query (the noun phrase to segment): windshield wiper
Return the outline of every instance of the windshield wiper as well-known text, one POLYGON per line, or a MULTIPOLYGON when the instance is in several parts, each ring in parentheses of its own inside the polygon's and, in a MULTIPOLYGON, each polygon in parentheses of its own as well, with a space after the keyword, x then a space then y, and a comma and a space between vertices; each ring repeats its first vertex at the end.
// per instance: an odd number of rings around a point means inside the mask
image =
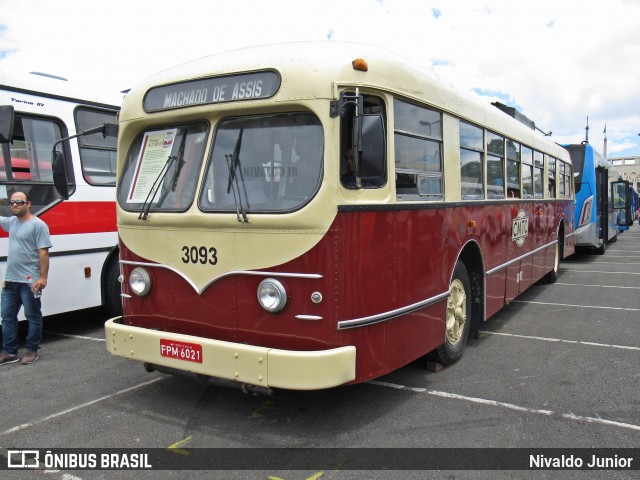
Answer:
MULTIPOLYGON (((177 162, 174 169, 173 176, 169 184, 169 188, 164 189, 162 195, 158 201, 158 205, 162 205, 167 196, 171 192, 175 192, 177 186, 178 178, 185 163, 184 156, 184 152, 186 140, 186 131, 182 137, 180 145, 177 156, 173 157, 177 162)), ((167 168, 167 174, 170 169, 171 168, 167 168)))
POLYGON ((142 210, 139 215, 138 220, 147 220, 150 208, 156 195, 158 190, 156 186, 162 183, 168 172, 170 168, 172 163, 177 160, 177 156, 169 156, 165 164, 154 181, 142 207, 142 210))
POLYGON ((233 191, 233 196, 236 207, 237 220, 240 222, 249 223, 246 213, 242 198, 242 192, 244 192, 245 199, 248 207, 249 207, 249 203, 242 171, 239 154, 241 147, 243 132, 244 128, 241 128, 236 142, 233 154, 225 156, 228 165, 229 175, 227 189, 227 194, 233 191), (235 173, 239 169, 239 176, 235 173), (240 188, 240 182, 242 185, 242 191, 240 188))

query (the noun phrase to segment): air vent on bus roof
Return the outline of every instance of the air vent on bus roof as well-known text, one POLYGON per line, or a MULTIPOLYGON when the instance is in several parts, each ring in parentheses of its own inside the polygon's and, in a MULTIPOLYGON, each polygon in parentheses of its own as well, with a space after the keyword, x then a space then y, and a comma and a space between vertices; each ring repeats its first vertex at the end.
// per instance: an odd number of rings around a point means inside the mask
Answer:
POLYGON ((514 107, 510 107, 506 105, 496 101, 491 103, 491 104, 510 116, 514 118, 527 126, 532 129, 536 130, 535 122, 534 122, 521 113, 517 111, 514 107))
POLYGON ((33 71, 28 73, 32 74, 45 77, 63 81, 68 81, 68 79, 60 76, 43 72, 41 72, 33 71))

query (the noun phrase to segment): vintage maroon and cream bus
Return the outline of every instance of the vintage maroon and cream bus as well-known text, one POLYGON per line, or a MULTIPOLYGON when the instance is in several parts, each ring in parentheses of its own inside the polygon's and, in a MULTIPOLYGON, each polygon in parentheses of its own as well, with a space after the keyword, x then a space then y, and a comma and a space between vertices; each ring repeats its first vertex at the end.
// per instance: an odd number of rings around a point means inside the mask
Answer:
POLYGON ((132 89, 124 101, 120 117, 117 194, 124 315, 106 322, 107 348, 112 354, 143 362, 148 370, 181 372, 267 392, 274 388, 309 390, 365 381, 385 374, 429 353, 444 365, 459 360, 468 337, 476 333, 480 324, 537 281, 555 281, 560 259, 573 252, 573 186, 569 153, 554 142, 498 109, 463 94, 399 56, 369 45, 323 42, 256 47, 208 57, 167 70, 132 89))

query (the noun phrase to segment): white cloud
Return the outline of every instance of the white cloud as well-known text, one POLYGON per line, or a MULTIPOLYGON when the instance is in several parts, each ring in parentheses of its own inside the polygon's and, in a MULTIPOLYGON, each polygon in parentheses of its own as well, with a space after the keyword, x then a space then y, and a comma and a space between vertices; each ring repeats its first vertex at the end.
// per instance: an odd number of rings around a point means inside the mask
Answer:
POLYGON ((584 139, 584 126, 589 115, 591 143, 601 150, 604 124, 608 127, 609 151, 623 155, 640 154, 640 89, 636 88, 640 72, 640 44, 637 21, 640 16, 640 2, 633 0, 585 0, 579 3, 550 0, 527 2, 512 0, 366 0, 301 2, 296 0, 172 1, 162 0, 112 1, 99 4, 70 0, 0 0, 0 70, 45 71, 85 83, 101 90, 122 90, 151 74, 187 60, 230 49, 258 44, 302 40, 344 40, 374 43, 396 51, 430 67, 464 91, 491 92, 492 97, 510 99, 544 130, 553 130, 556 142, 579 142, 584 139))

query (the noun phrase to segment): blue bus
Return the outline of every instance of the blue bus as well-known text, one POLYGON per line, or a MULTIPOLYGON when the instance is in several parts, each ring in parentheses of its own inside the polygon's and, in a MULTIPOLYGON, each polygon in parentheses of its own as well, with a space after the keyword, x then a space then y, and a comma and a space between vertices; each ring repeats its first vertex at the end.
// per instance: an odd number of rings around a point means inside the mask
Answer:
POLYGON ((611 184, 614 205, 613 206, 618 218, 618 224, 620 231, 627 231, 633 223, 637 214, 638 204, 638 194, 628 180, 619 179, 611 184))
POLYGON ((632 225, 634 221, 637 217, 640 225, 640 219, 638 214, 640 207, 640 195, 634 188, 632 184, 630 184, 629 187, 631 199, 631 221, 630 225, 632 225))
POLYGON ((619 230, 619 210, 614 210, 614 205, 612 200, 613 190, 613 182, 617 181, 619 177, 618 173, 608 161, 587 142, 579 144, 562 145, 569 151, 574 168, 575 200, 575 245, 594 251, 599 254, 605 254, 607 242, 616 241, 619 230))

